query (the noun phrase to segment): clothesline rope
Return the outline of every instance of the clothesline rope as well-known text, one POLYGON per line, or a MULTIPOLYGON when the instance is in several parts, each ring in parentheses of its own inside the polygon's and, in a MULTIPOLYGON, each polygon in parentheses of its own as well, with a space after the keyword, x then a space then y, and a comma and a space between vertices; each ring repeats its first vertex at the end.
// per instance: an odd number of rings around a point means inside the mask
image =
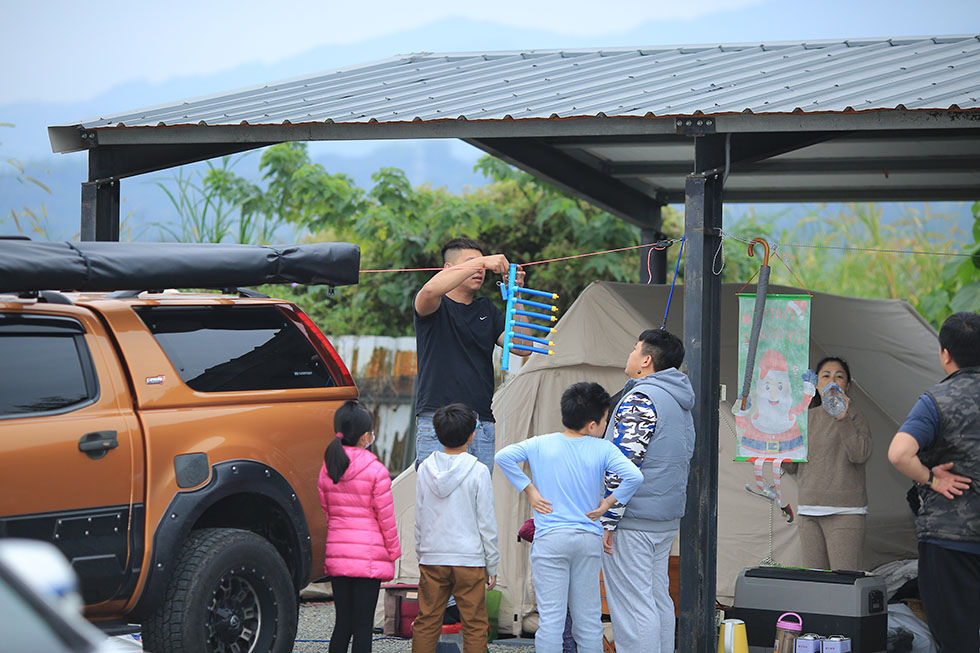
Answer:
MULTIPOLYGON (((529 262, 519 263, 523 267, 606 254, 627 251, 647 247, 653 250, 665 250, 677 242, 681 242, 682 238, 671 239, 659 241, 655 243, 647 243, 631 246, 585 253, 529 262)), ((360 270, 360 274, 392 272, 408 272, 441 271, 443 267, 427 267, 421 268, 377 269, 360 270)), ((458 269, 470 269, 479 270, 485 268, 472 266, 457 266, 458 269)))
MULTIPOLYGON (((832 245, 819 245, 799 243, 790 243, 770 242, 771 248, 784 247, 814 249, 827 249, 831 250, 888 253, 920 255, 967 257, 975 256, 975 254, 959 252, 948 252, 883 248, 851 247, 832 245)), ((732 239, 747 244, 751 243, 751 239, 745 238, 718 228, 719 233, 723 239, 732 239)))
MULTIPOLYGON (((780 259, 790 272, 796 278, 795 274, 776 251, 780 247, 789 248, 822 249, 844 251, 870 252, 915 255, 966 257, 977 256, 971 253, 883 248, 851 247, 834 245, 819 245, 799 243, 788 243, 772 242, 770 244, 773 254, 780 259)), ((644 248, 649 248, 648 263, 653 250, 663 251, 684 239, 674 238, 655 242, 597 251, 521 263, 519 265, 524 267, 621 252, 644 248)), ((396 272, 435 272, 443 270, 443 267, 422 267, 414 268, 372 269, 360 270, 361 274, 396 272)), ((723 240, 733 240, 747 244, 752 243, 750 239, 720 229, 716 230, 723 240)), ((724 268, 724 252, 720 243, 714 259, 721 257, 721 268, 714 273, 719 275, 724 268)), ((484 268, 465 266, 457 266, 461 269, 479 270, 484 268)))

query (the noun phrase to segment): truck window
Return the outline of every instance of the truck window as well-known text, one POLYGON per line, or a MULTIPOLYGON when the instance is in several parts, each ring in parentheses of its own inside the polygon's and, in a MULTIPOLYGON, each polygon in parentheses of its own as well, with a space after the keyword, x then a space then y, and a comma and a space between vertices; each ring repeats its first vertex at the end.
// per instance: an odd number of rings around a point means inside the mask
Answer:
POLYGON ((0 314, 0 417, 13 417, 27 414, 61 412, 78 408, 92 402, 97 395, 97 385, 82 326, 74 320, 17 314, 0 314))
POLYGON ((185 383, 195 391, 214 392, 330 387, 338 384, 306 336, 298 329, 275 306, 179 307, 143 306, 134 309, 154 336, 185 383))

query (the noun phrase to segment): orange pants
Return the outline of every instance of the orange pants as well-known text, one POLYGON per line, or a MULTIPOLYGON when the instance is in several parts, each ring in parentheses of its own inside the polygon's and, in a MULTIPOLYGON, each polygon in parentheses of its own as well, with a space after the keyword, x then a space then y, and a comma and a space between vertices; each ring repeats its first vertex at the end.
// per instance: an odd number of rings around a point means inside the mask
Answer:
POLYGON ((485 602, 487 575, 485 567, 467 567, 428 565, 419 565, 420 576, 419 587, 419 611, 414 623, 412 646, 412 653, 434 653, 441 631, 443 617, 450 595, 454 596, 461 616, 464 653, 486 653, 487 646, 488 617, 485 602))

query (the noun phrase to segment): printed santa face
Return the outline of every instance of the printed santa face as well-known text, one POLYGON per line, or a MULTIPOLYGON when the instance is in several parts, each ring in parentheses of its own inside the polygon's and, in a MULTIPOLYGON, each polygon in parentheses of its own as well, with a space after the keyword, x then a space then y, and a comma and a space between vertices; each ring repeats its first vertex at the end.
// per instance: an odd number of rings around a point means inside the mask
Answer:
POLYGON ((794 405, 787 363, 782 354, 774 350, 770 350, 764 353, 760 361, 760 378, 755 393, 756 399, 755 410, 751 419, 754 426, 761 432, 776 435, 786 432, 794 426, 796 420, 789 415, 794 405))

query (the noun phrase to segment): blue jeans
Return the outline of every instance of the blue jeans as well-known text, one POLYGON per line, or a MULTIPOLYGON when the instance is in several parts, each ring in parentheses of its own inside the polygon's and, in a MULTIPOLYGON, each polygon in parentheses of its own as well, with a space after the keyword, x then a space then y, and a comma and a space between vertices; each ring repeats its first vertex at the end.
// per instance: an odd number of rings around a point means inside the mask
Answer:
MULTIPOLYGON (((437 440, 432 420, 434 412, 425 412, 417 415, 416 446, 416 468, 433 452, 443 450, 443 445, 437 440)), ((473 442, 466 450, 487 466, 492 476, 494 466, 495 440, 495 424, 491 422, 485 422, 481 420, 477 426, 473 442)))

